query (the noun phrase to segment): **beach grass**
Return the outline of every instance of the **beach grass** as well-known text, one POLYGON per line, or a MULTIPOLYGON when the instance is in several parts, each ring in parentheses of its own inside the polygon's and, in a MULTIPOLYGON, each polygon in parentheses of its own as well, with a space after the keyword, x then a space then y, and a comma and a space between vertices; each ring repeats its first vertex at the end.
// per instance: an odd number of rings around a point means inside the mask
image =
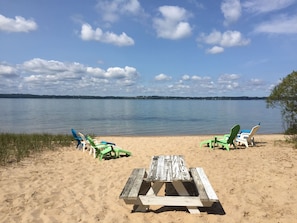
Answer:
POLYGON ((47 150, 54 150, 59 147, 63 147, 71 145, 73 141, 73 137, 70 135, 56 134, 58 135, 43 133, 45 134, 24 134, 4 133, 0 133, 0 165, 5 165, 9 163, 16 162, 20 162, 23 158, 28 157, 33 154, 36 153, 47 150))
POLYGON ((294 144, 294 148, 297 149, 297 134, 292 135, 289 139, 289 143, 290 142, 294 144))

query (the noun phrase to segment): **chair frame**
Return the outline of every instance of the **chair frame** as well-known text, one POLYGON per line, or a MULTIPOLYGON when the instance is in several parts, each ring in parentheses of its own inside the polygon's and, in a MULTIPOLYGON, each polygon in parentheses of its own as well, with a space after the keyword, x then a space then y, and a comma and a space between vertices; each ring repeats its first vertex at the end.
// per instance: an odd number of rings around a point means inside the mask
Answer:
POLYGON ((79 149, 83 149, 84 151, 85 147, 85 142, 81 136, 80 137, 78 133, 75 129, 71 129, 72 134, 74 138, 77 142, 77 144, 76 148, 79 149))
POLYGON ((219 145, 226 149, 228 152, 230 149, 231 144, 236 149, 235 139, 240 129, 240 125, 236 124, 238 125, 234 125, 231 129, 230 134, 227 134, 222 137, 223 136, 215 136, 214 139, 207 140, 203 141, 200 143, 200 147, 202 147, 203 144, 207 144, 210 148, 214 148, 217 145, 219 145))
POLYGON ((236 139, 236 142, 239 144, 243 144, 247 147, 249 147, 249 145, 254 146, 255 146, 254 135, 256 134, 260 127, 260 125, 257 125, 253 127, 249 133, 244 132, 240 133, 236 139))

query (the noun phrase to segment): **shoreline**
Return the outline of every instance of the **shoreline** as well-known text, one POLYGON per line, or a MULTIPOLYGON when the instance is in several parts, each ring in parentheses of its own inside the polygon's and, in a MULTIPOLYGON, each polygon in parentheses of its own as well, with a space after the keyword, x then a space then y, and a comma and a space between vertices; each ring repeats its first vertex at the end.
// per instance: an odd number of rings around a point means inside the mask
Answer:
MULTIPOLYGON (((195 137, 195 136, 199 137, 204 136, 208 136, 223 135, 228 133, 227 131, 223 133, 222 132, 218 133, 211 133, 203 134, 199 133, 195 134, 181 134, 167 135, 163 134, 155 135, 136 135, 114 134, 116 135, 109 134, 97 135, 99 134, 90 133, 84 134, 87 135, 95 135, 95 137, 177 137, 188 136, 195 137)), ((60 133, 40 132, 28 132, 30 133, 24 132, 0 132, 0 134, 12 134, 17 135, 19 134, 32 135, 36 134, 41 135, 47 134, 52 135, 65 135, 72 136, 72 134, 68 132, 66 133, 60 133)), ((283 133, 284 132, 276 133, 264 133, 260 132, 262 133, 257 133, 257 135, 285 135, 283 136, 287 135, 283 133)), ((86 132, 81 132, 84 133, 86 132)))
POLYGON ((214 135, 174 136, 106 136, 94 137, 98 140, 112 141, 122 148, 132 152, 132 156, 111 160, 99 161, 88 154, 75 149, 75 143, 70 147, 61 148, 55 151, 46 151, 11 165, 0 167, 1 184, 0 182, 0 202, 4 205, 0 206, 0 214, 4 222, 117 222, 122 223, 130 222, 134 223, 145 222, 157 223, 162 222, 207 222, 211 223, 224 222, 257 222, 266 223, 270 222, 293 223, 297 217, 297 211, 294 207, 297 202, 297 164, 297 150, 285 143, 285 134, 255 134, 256 146, 247 148, 241 147, 235 150, 226 151, 218 148, 212 150, 206 147, 199 148, 200 141, 208 139, 214 135), (164 154, 183 155, 188 168, 193 167, 202 167, 218 197, 225 214, 212 214, 202 210, 200 215, 192 215, 183 210, 165 210, 153 205, 148 213, 131 213, 132 207, 118 198, 133 168, 149 168, 151 156, 164 154))

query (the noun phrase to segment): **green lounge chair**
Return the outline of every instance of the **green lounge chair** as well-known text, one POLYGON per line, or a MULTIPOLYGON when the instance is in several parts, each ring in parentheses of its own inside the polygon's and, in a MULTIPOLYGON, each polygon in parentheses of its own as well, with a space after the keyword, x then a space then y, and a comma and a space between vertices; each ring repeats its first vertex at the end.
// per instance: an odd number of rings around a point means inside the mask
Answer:
POLYGON ((90 151, 90 156, 93 153, 94 158, 98 158, 99 156, 99 160, 103 160, 101 159, 106 158, 112 157, 112 152, 113 152, 112 148, 110 144, 102 143, 96 143, 90 136, 86 136, 86 138, 91 146, 90 151))
POLYGON ((235 138, 236 138, 238 133, 240 129, 240 125, 236 125, 234 126, 233 126, 229 134, 222 136, 215 136, 214 139, 207 140, 203 141, 200 143, 200 147, 202 147, 202 145, 206 144, 211 148, 212 148, 217 145, 224 147, 228 152, 230 148, 230 145, 233 145, 235 149, 236 147, 235 143, 235 138))
POLYGON ((132 153, 128 151, 124 150, 121 148, 117 146, 113 146, 112 144, 112 147, 115 152, 115 157, 118 158, 121 156, 125 156, 127 157, 132 155, 132 153))
MULTIPOLYGON (((81 139, 84 143, 83 151, 84 153, 86 149, 90 148, 88 149, 90 150, 89 152, 90 156, 93 152, 94 156, 95 159, 96 153, 96 149, 94 147, 90 146, 87 148, 87 143, 90 144, 88 138, 87 140, 87 136, 86 136, 80 132, 77 133, 77 134, 81 139)), ((89 137, 90 139, 94 144, 95 145, 100 148, 101 148, 105 147, 102 145, 112 144, 110 145, 115 145, 115 144, 110 142, 102 141, 98 144, 91 138, 89 137)))
POLYGON ((89 136, 87 136, 87 140, 88 140, 91 146, 94 150, 94 156, 95 158, 99 157, 99 160, 102 160, 104 157, 105 159, 112 158, 118 158, 123 155, 128 156, 132 155, 131 154, 131 152, 124 150, 113 143, 104 141, 102 141, 98 144, 95 143, 93 139, 89 136))

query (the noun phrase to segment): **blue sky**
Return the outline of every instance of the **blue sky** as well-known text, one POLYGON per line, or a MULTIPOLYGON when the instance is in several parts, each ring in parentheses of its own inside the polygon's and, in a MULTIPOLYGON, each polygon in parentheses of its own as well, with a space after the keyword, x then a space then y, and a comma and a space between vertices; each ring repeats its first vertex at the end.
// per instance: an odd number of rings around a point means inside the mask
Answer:
POLYGON ((40 0, 0 0, 0 93, 19 93, 59 95, 133 96, 146 95, 179 96, 268 96, 272 88, 283 78, 297 68, 296 48, 297 44, 297 0, 149 0, 40 0))

